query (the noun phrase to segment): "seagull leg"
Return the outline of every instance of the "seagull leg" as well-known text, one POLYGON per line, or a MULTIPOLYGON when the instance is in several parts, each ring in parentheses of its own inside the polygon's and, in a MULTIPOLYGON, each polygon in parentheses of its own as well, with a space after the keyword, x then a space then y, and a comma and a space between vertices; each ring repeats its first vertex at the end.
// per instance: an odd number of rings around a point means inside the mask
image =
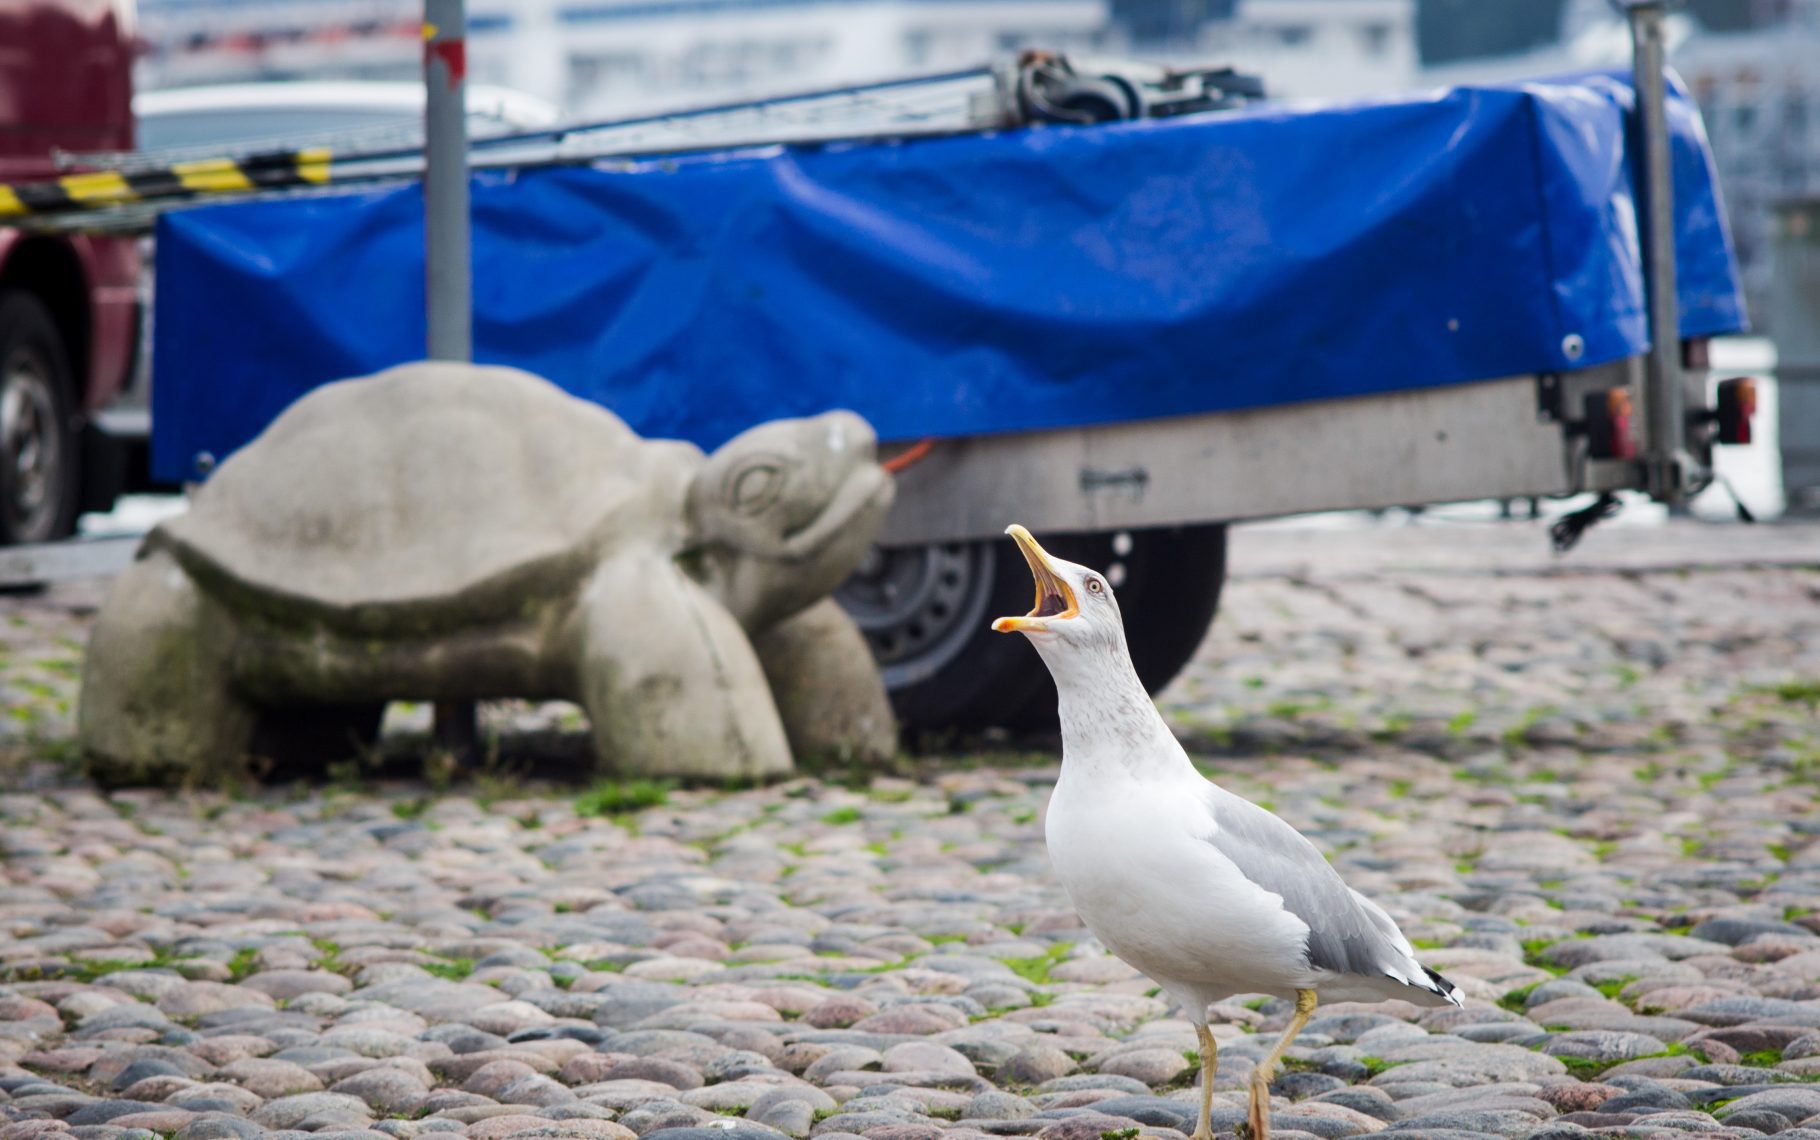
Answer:
POLYGON ((1213 1140, 1210 1124, 1212 1091, 1217 1070, 1217 1045, 1206 1025, 1195 1025, 1200 1047, 1201 1082, 1201 1107, 1199 1124, 1189 1140, 1213 1140))
POLYGON ((1311 989, 1301 989, 1297 992, 1295 1012, 1282 1038, 1266 1057, 1253 1070, 1250 1076, 1248 1123, 1250 1131, 1250 1140, 1269 1140, 1269 1082, 1283 1054, 1311 1017, 1317 1006, 1317 993, 1311 989))

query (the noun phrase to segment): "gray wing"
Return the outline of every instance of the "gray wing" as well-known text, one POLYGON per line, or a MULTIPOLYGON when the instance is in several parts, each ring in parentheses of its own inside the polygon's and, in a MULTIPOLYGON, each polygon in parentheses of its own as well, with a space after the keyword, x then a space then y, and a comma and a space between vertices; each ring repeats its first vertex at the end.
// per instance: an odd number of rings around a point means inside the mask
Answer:
POLYGON ((1308 926, 1307 957, 1313 967, 1335 972, 1390 978, 1427 988, 1424 970, 1414 961, 1404 939, 1386 914, 1352 890, 1308 839, 1273 814, 1210 783, 1206 800, 1215 828, 1204 838, 1255 884, 1281 897, 1284 907, 1308 926))

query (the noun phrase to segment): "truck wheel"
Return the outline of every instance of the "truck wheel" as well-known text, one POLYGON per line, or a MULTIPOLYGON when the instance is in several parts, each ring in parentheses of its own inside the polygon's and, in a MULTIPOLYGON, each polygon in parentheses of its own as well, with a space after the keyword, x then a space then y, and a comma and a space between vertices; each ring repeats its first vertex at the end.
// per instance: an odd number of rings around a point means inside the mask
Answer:
MULTIPOLYGON (((866 636, 901 723, 911 735, 999 726, 1020 732, 1056 729, 1055 694, 1049 675, 1024 639, 991 632, 991 618, 1028 610, 1032 591, 1029 571, 1008 542, 989 541, 874 550, 865 563, 834 595, 866 636)), ((1040 536, 1045 548, 1058 557, 1103 570, 1117 591, 1135 667, 1149 692, 1161 690, 1191 658, 1213 620, 1224 578, 1225 526, 1211 524, 1175 528, 1040 536)))
POLYGON ((35 296, 18 290, 0 291, 0 544, 43 542, 70 534, 74 528, 81 483, 76 433, 74 429, 74 385, 61 338, 49 312, 35 296))

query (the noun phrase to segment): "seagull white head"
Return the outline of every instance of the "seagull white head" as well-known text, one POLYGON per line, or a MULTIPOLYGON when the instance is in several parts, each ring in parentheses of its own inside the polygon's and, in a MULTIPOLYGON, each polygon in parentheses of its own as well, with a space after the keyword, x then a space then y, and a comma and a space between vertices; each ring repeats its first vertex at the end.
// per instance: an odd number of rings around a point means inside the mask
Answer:
POLYGON ((1149 697, 1131 662, 1120 613, 1109 582, 1095 570, 1048 555, 1023 526, 1013 525, 1006 529, 1025 557, 1035 581, 1035 603, 1029 614, 997 618, 992 627, 999 632, 1022 632, 1038 652, 1055 682, 1067 764, 1090 769, 1105 764, 1124 772, 1155 768, 1142 762, 1157 757, 1165 769, 1187 765, 1187 761, 1149 697))
POLYGON ((1083 650, 1126 656, 1122 619, 1110 585, 1101 574, 1089 568, 1048 555, 1024 526, 1013 524, 1006 531, 1017 544, 1031 570, 1036 588, 1033 609, 1026 615, 1001 617, 992 622, 997 632, 1022 632, 1030 639, 1054 670, 1064 653, 1083 650))

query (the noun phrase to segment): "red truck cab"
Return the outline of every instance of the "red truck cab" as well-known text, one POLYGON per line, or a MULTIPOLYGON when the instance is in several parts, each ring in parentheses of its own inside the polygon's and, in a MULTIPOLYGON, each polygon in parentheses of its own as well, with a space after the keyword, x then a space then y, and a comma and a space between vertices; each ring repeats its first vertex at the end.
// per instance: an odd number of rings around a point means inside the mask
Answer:
MULTIPOLYGON (((80 511, 108 507, 121 486, 123 446, 96 430, 93 417, 124 391, 134 362, 139 258, 133 238, 31 233, 0 227, 0 544, 49 540, 71 533, 80 511)), ((53 152, 121 151, 133 148, 132 77, 134 38, 132 0, 5 0, 0 3, 0 183, 57 177, 53 152)))

